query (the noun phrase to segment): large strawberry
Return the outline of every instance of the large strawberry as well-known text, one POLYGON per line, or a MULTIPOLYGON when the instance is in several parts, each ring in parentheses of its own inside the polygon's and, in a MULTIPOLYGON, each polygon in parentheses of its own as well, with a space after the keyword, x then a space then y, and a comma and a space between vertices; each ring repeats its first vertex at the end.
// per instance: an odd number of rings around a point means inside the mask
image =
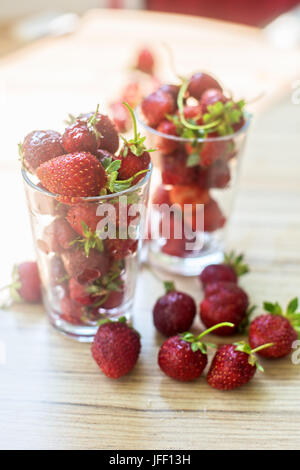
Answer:
POLYGON ((167 114, 172 114, 176 109, 176 102, 173 96, 168 92, 159 89, 147 96, 142 102, 141 108, 145 118, 150 127, 155 127, 164 119, 167 114))
POLYGON ((65 153, 63 147, 62 148, 61 136, 58 132, 51 130, 36 130, 26 136, 23 143, 19 145, 19 150, 20 156, 24 165, 30 172, 34 173, 37 168, 43 163, 49 160, 65 153))
POLYGON ((107 181, 106 173, 103 167, 96 157, 90 153, 86 152, 78 152, 73 154, 69 154, 54 158, 44 163, 38 167, 36 174, 45 188, 51 192, 62 196, 75 197, 80 197, 99 196, 107 181))

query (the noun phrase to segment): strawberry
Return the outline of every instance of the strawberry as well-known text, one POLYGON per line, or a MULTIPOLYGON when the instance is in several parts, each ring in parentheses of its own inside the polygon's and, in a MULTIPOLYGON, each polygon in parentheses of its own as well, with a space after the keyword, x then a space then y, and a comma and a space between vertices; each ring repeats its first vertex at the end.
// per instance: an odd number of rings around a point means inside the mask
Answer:
POLYGON ((22 301, 30 303, 39 303, 41 300, 41 283, 37 263, 35 262, 29 261, 27 262, 23 262, 19 264, 14 266, 12 272, 12 280, 11 284, 1 289, 1 290, 8 289, 12 301, 20 302, 22 301))
POLYGON ((172 84, 164 84, 159 87, 159 90, 163 92, 163 93, 167 93, 171 95, 173 97, 175 104, 177 101, 177 99, 180 88, 180 86, 172 84))
POLYGON ((167 213, 165 214, 163 213, 161 224, 161 236, 165 238, 165 242, 162 248, 162 252, 166 254, 171 256, 175 256, 181 258, 195 253, 195 247, 192 252, 187 246, 187 243, 191 244, 191 243, 195 244, 196 238, 194 234, 189 235, 189 231, 187 226, 183 224, 183 222, 180 217, 171 213, 171 218, 167 213), (178 238, 177 232, 181 236, 178 238))
POLYGON ((77 281, 83 284, 90 281, 97 279, 101 276, 106 274, 109 270, 111 262, 108 256, 101 252, 95 249, 90 249, 87 257, 84 248, 74 248, 74 246, 71 250, 63 252, 61 256, 64 264, 65 269, 70 277, 74 277, 77 281))
POLYGON ((71 278, 69 281, 69 287, 70 299, 82 305, 91 305, 94 303, 95 299, 91 294, 87 293, 85 285, 79 283, 75 278, 71 278))
MULTIPOLYGON (((232 390, 244 385, 250 381, 255 374, 257 369, 263 371, 262 367, 258 364, 255 354, 259 350, 251 350, 250 346, 244 342, 238 342, 240 343, 229 344, 221 346, 214 357, 207 375, 207 382, 212 387, 219 390, 232 390)), ((266 348, 270 347, 270 344, 266 344, 260 347, 262 348, 266 348)))
MULTIPOLYGON (((191 333, 187 332, 167 339, 160 348, 158 356, 158 362, 159 366, 164 373, 175 380, 186 382, 197 379, 203 372, 207 364, 207 349, 205 344, 201 341, 203 337, 215 329, 221 326, 225 327, 223 323, 222 325, 217 325, 211 329, 205 331, 196 337, 191 333)), ((230 327, 231 323, 225 323, 226 326, 230 327)))
POLYGON ((116 379, 125 375, 131 371, 137 362, 141 347, 140 338, 139 334, 134 329, 127 325, 125 318, 123 317, 115 322, 108 320, 104 320, 100 322, 100 326, 94 339, 91 350, 93 358, 101 370, 107 377, 116 379))
POLYGON ((36 173, 44 187, 51 192, 59 195, 71 197, 83 197, 96 196, 100 195, 101 190, 105 187, 107 181, 107 177, 103 167, 93 154, 86 152, 78 152, 73 154, 69 154, 54 158, 49 161, 44 163, 38 167, 36 173))
POLYGON ((214 264, 206 266, 203 270, 199 277, 201 282, 204 287, 211 283, 222 281, 236 283, 236 285, 238 281, 238 277, 243 275, 249 272, 249 268, 248 265, 243 263, 244 255, 240 254, 237 257, 233 251, 224 255, 224 262, 221 264, 214 264))
POLYGON ((113 121, 118 131, 124 133, 129 131, 131 127, 131 122, 130 115, 125 107, 121 101, 117 101, 110 104, 110 108, 112 116, 113 121))
POLYGON ((67 282, 69 278, 68 274, 66 272, 62 261, 60 257, 61 256, 55 256, 50 258, 49 265, 49 270, 50 284, 51 286, 55 286, 60 285, 64 287, 67 287, 67 282))
POLYGON ((152 204, 159 205, 166 204, 168 207, 171 203, 169 195, 169 190, 166 189, 165 186, 161 184, 156 188, 154 193, 152 197, 152 204))
POLYGON ((118 132, 115 125, 108 116, 101 114, 96 111, 96 114, 91 112, 86 114, 80 115, 78 119, 82 121, 86 121, 88 122, 91 118, 95 117, 93 126, 96 131, 100 137, 100 144, 98 145, 101 149, 106 150, 113 154, 118 150, 119 146, 119 137, 118 132))
POLYGON ((217 202, 212 198, 205 204, 204 209, 204 228, 205 232, 212 232, 218 229, 220 229, 225 225, 226 221, 226 219, 221 210, 217 202))
MULTIPOLYGON (((161 172, 162 180, 163 184, 178 185, 185 185, 186 187, 196 181, 197 177, 197 170, 195 167, 191 167, 187 166, 188 157, 185 151, 181 147, 169 155, 164 155, 161 159, 161 172)), ((181 190, 182 188, 177 190, 181 190)))
POLYGON ((96 215, 97 210, 98 206, 95 204, 83 203, 71 206, 67 214, 66 218, 73 230, 83 237, 84 237, 86 232, 85 227, 87 227, 89 231, 95 232, 97 228, 97 225, 102 218, 102 217, 96 215))
POLYGON ((38 245, 44 252, 48 253, 52 252, 57 253, 70 249, 72 242, 76 239, 77 235, 73 230, 69 223, 63 218, 55 218, 52 223, 44 229, 43 236, 43 240, 39 241, 38 245))
MULTIPOLYGON (((157 146, 160 151, 163 155, 167 155, 172 153, 178 148, 179 144, 179 142, 171 138, 167 138, 159 137, 157 142, 157 146)), ((164 121, 161 121, 157 128, 157 131, 163 134, 166 134, 172 136, 176 136, 177 132, 176 127, 174 123, 166 119, 162 120, 164 121)))
POLYGON ((228 186, 231 178, 229 166, 228 166, 227 162, 222 159, 217 160, 211 165, 208 168, 200 167, 198 171, 198 181, 199 187, 205 189, 213 188, 217 188, 222 189, 228 186))
POLYGON ((93 128, 91 123, 94 117, 94 115, 91 119, 85 122, 83 121, 76 121, 76 123, 68 127, 65 131, 62 137, 62 141, 65 153, 70 153, 86 151, 95 154, 98 148, 100 141, 100 136, 97 131, 93 128))
POLYGON ((110 292, 107 299, 101 306, 102 309, 113 309, 119 307, 123 302, 125 294, 124 289, 124 284, 123 287, 121 290, 117 291, 110 291, 110 292))
POLYGON ((60 318, 65 321, 72 324, 77 325, 82 325, 83 323, 82 319, 83 320, 86 314, 85 307, 75 302, 67 295, 65 295, 62 299, 60 304, 61 312, 60 318))
MULTIPOLYGON (((122 92, 122 102, 126 102, 133 108, 135 108, 140 101, 141 99, 141 91, 139 83, 137 81, 133 81, 128 83, 125 87, 122 92)), ((124 105, 123 108, 124 110, 124 105)))
POLYGON ((252 348, 256 348, 267 342, 268 343, 273 343, 272 347, 260 351, 259 354, 264 357, 274 359, 283 357, 291 353, 293 344, 300 336, 300 312, 297 312, 298 306, 298 299, 294 298, 288 305, 285 313, 278 303, 273 304, 268 302, 264 302, 264 309, 271 313, 256 317, 250 326, 249 335, 249 342, 252 348))
POLYGON ((208 88, 210 89, 205 90, 202 95, 200 100, 200 104, 202 111, 203 115, 204 114, 209 111, 208 110, 208 106, 212 105, 218 102, 225 103, 229 100, 224 96, 224 95, 220 89, 212 88, 208 88))
POLYGON ((176 103, 174 97, 170 93, 162 91, 160 88, 143 99, 141 107, 143 114, 149 126, 156 128, 160 122, 164 119, 167 114, 172 114, 176 109, 176 103))
POLYGON ((192 185, 173 186, 169 191, 170 199, 171 203, 180 205, 182 209, 184 209, 184 205, 189 204, 193 205, 200 204, 207 204, 210 200, 208 191, 200 189, 197 184, 192 185))
POLYGON ((218 81, 208 74, 201 72, 197 72, 199 73, 196 73, 191 77, 189 82, 188 89, 190 95, 198 100, 200 100, 202 95, 206 90, 210 88, 214 88, 219 90, 222 91, 222 88, 218 81))
POLYGON ((234 329, 222 328, 217 331, 217 334, 221 336, 226 336, 235 333, 247 317, 247 310, 249 305, 249 301, 246 292, 234 283, 221 281, 208 284, 205 288, 205 296, 200 305, 200 316, 202 321, 206 327, 211 327, 221 322, 228 321, 234 324, 235 328, 234 329))
POLYGON ((208 167, 218 160, 222 159, 225 155, 226 151, 226 142, 224 141, 211 140, 207 139, 203 146, 200 153, 200 160, 201 166, 206 167, 208 167))
POLYGON ((37 168, 43 163, 51 159, 59 156, 65 153, 61 141, 61 135, 57 132, 51 130, 43 131, 37 131, 32 132, 25 137, 23 144, 19 144, 19 150, 20 156, 24 165, 30 172, 34 173, 37 168))
POLYGON ((185 119, 189 120, 190 119, 194 120, 199 124, 203 123, 202 122, 202 109, 200 105, 193 106, 185 105, 184 108, 183 112, 185 119))
POLYGON ((165 282, 164 284, 166 293, 156 301, 153 311, 153 319, 156 329, 165 336, 171 336, 188 330, 192 325, 196 312, 196 305, 194 299, 189 295, 175 289, 175 284, 172 282, 165 282))
POLYGON ((148 74, 152 75, 153 73, 155 63, 153 54, 148 48, 144 48, 140 50, 138 54, 136 68, 141 71, 148 74))
POLYGON ((138 248, 138 240, 127 238, 129 239, 121 239, 115 238, 117 239, 107 239, 106 242, 106 247, 111 257, 116 260, 121 260, 132 254, 136 253, 136 252, 138 248))

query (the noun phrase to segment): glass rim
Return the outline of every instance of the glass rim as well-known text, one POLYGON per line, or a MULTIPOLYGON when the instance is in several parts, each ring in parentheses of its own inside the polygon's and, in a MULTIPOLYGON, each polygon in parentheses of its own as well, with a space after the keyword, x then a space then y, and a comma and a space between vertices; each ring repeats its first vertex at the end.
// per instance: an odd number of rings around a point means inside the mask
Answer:
POLYGON ((237 131, 235 133, 224 136, 213 137, 209 137, 203 138, 204 137, 194 138, 185 138, 168 134, 162 133, 151 127, 146 124, 143 120, 141 114, 141 105, 139 104, 135 109, 135 115, 138 123, 142 125, 144 129, 153 134, 163 138, 180 142, 197 142, 202 143, 200 142, 215 141, 225 141, 233 139, 239 135, 246 132, 250 124, 252 116, 250 113, 246 112, 244 114, 245 118, 245 124, 237 131))
POLYGON ((150 161, 149 170, 141 180, 136 184, 122 191, 110 194, 98 196, 83 197, 79 196, 64 196, 57 194, 52 193, 45 189, 38 186, 31 180, 29 176, 29 172, 24 168, 21 169, 21 173, 24 181, 33 189, 45 195, 56 199, 61 197, 80 198, 80 202, 86 202, 101 201, 109 199, 113 199, 113 198, 122 196, 135 191, 148 183, 150 179, 152 173, 153 165, 150 161))

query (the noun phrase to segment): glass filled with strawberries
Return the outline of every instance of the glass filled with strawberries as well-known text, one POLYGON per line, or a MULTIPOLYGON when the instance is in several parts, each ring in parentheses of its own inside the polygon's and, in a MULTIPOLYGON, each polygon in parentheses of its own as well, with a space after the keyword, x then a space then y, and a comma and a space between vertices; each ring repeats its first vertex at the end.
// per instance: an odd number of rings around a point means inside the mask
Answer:
POLYGON ((223 258, 223 245, 225 230, 232 209, 233 191, 236 183, 237 171, 245 141, 250 118, 244 109, 245 104, 244 100, 235 101, 213 76, 200 72, 195 74, 189 79, 182 78, 181 85, 164 84, 154 92, 144 98, 136 112, 139 121, 148 132, 149 145, 158 149, 153 155, 155 170, 153 181, 152 206, 149 228, 149 259, 151 263, 172 272, 189 276, 199 274, 205 265, 221 262, 223 258))
POLYGON ((123 139, 119 150, 119 135, 112 121, 97 109, 95 113, 84 114, 72 119, 62 135, 52 130, 30 132, 20 146, 20 152, 23 165, 22 171, 42 285, 43 300, 51 323, 63 333, 82 341, 91 341, 97 330, 99 321, 106 318, 129 317, 133 301, 141 245, 144 231, 151 170, 150 156, 144 145, 144 138, 137 133, 134 115, 130 107, 126 105, 134 120, 134 137, 130 140, 123 139))

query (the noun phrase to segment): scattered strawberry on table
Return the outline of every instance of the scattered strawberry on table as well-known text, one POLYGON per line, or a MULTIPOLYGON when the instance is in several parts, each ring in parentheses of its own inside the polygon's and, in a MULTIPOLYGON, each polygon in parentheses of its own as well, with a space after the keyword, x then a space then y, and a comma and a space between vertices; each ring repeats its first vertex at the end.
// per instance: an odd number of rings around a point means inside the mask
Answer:
POLYGON ((1 291, 6 291, 9 295, 9 297, 2 307, 8 306, 13 302, 20 302, 37 303, 41 302, 42 297, 41 288, 41 282, 38 269, 37 263, 34 261, 26 261, 28 262, 23 262, 14 266, 12 272, 12 278, 10 284, 1 288, 1 291))

